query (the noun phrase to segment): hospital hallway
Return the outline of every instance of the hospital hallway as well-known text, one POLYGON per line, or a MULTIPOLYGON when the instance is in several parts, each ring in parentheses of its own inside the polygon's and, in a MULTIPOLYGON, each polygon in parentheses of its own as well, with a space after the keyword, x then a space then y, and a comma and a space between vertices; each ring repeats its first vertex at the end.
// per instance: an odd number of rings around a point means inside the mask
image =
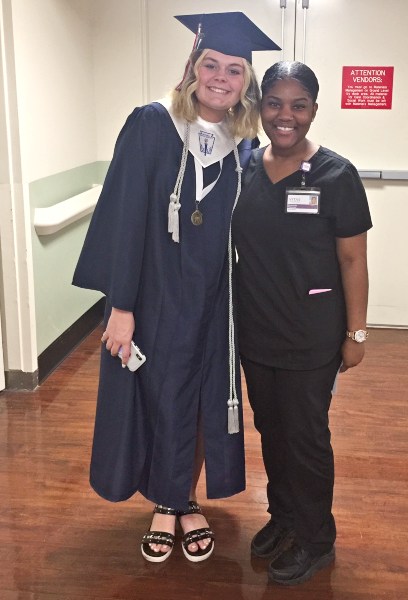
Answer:
POLYGON ((88 481, 88 467, 92 437, 98 374, 100 328, 96 328, 34 392, 0 392, 0 599, 5 600, 126 600, 134 599, 239 600, 401 600, 408 595, 408 330, 388 329, 371 329, 364 363, 340 377, 331 410, 331 426, 336 468, 334 512, 337 523, 336 563, 302 585, 284 589, 267 581, 267 561, 251 559, 249 548, 251 537, 267 521, 265 483, 258 433, 253 428, 251 412, 245 397, 247 471, 247 490, 228 500, 210 501, 205 499, 204 483, 200 482, 198 499, 216 535, 215 553, 209 560, 196 564, 186 561, 181 549, 179 529, 174 552, 164 564, 147 563, 140 554, 140 541, 151 520, 151 505, 139 495, 124 503, 112 504, 101 499, 91 490, 88 481))

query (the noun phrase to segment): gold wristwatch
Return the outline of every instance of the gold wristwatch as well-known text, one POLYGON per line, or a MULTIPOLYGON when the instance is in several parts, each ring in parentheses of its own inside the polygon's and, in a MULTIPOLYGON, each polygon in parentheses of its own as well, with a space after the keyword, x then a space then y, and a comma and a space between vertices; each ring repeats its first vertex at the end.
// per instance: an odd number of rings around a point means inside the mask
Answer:
POLYGON ((359 329, 361 330, 351 331, 346 331, 346 334, 349 338, 358 343, 362 343, 365 342, 369 334, 366 330, 359 329))

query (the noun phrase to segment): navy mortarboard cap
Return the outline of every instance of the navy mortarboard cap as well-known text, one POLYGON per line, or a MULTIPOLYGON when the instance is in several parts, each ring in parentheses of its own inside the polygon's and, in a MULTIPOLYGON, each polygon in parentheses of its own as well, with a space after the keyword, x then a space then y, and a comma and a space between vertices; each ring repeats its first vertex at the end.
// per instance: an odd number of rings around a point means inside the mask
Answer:
POLYGON ((243 57, 250 63, 252 62, 252 51, 277 50, 282 49, 264 33, 242 12, 225 12, 223 13, 216 13, 181 15, 175 17, 196 35, 196 41, 193 49, 212 49, 228 55, 243 57))

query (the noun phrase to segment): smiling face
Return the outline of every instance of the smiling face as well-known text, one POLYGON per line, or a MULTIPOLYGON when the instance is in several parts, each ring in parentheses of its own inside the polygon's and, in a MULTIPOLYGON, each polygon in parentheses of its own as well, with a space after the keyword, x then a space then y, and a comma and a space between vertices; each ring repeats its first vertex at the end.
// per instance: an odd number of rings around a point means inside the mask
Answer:
POLYGON ((198 101, 198 112, 201 118, 211 122, 221 122, 228 110, 239 102, 244 85, 245 74, 244 60, 240 57, 231 56, 223 54, 214 50, 208 50, 205 55, 198 68, 197 87, 195 94, 198 101))
POLYGON ((274 153, 289 155, 301 149, 305 143, 305 138, 316 113, 318 107, 307 90, 296 79, 283 79, 275 82, 264 94, 262 99, 261 114, 263 129, 271 141, 274 153))

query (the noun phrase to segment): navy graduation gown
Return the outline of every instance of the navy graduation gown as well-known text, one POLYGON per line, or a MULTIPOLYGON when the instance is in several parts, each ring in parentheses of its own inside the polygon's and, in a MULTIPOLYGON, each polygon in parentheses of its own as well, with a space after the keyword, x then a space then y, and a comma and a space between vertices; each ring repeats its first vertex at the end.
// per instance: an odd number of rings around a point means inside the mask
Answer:
MULTIPOLYGON (((134 339, 147 357, 146 363, 135 373, 121 367, 121 362, 102 347, 99 385, 90 478, 91 485, 99 495, 111 501, 125 500, 138 491, 151 501, 179 509, 186 509, 193 473, 197 423, 200 415, 204 437, 207 493, 208 498, 228 497, 245 489, 242 407, 240 402, 240 433, 231 435, 227 429, 227 402, 229 395, 228 304, 228 267, 227 252, 230 218, 237 187, 237 177, 233 152, 224 158, 221 176, 214 188, 200 203, 204 223, 197 227, 189 220, 195 208, 195 170, 193 156, 189 154, 181 195, 180 226, 180 243, 173 242, 167 228, 169 197, 173 190, 180 164, 182 142, 166 109, 157 102, 133 111, 128 118, 117 140, 114 154, 74 275, 73 285, 102 291, 107 297, 106 320, 112 307, 134 312, 136 325, 134 339)), ((240 398, 240 370, 237 362, 237 389, 240 398)))

